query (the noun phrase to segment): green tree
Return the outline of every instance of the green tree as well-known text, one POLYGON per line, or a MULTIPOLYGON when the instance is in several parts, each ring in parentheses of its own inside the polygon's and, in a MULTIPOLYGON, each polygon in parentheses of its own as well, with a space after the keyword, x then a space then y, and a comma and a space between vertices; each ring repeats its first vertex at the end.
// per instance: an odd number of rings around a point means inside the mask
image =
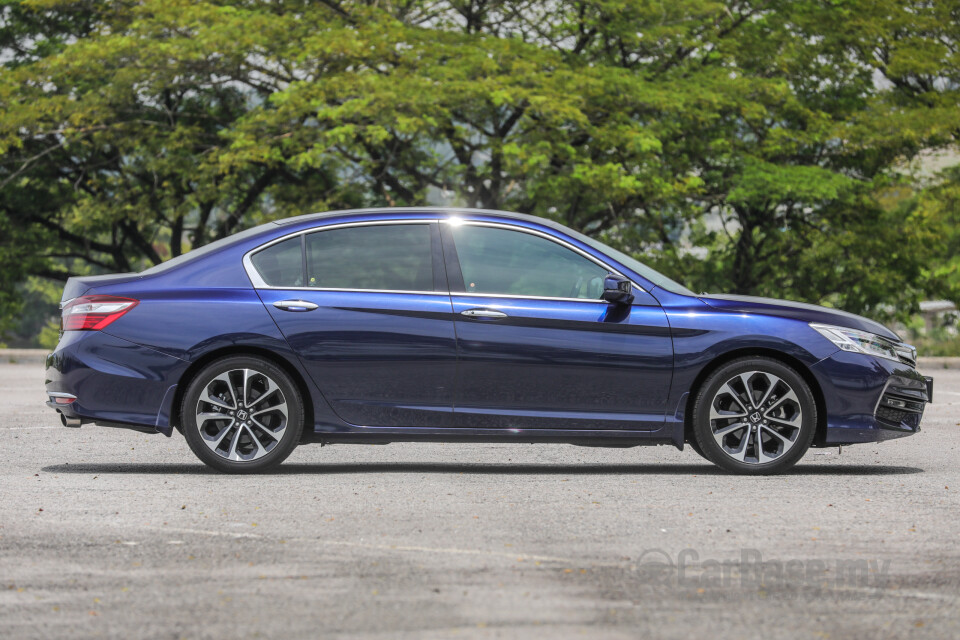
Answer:
POLYGON ((363 2, 251 2, 2 0, 0 104, 0 268, 4 269, 3 299, 15 304, 14 284, 29 274, 61 279, 74 272, 137 269, 266 219, 334 207, 442 202, 529 212, 557 219, 637 254, 695 288, 770 295, 821 302, 871 314, 907 313, 923 295, 953 295, 926 248, 938 239, 906 209, 883 205, 887 193, 912 185, 908 168, 921 151, 955 144, 960 130, 960 1, 847 0, 679 1, 671 3, 614 0, 541 2, 488 0, 363 2))

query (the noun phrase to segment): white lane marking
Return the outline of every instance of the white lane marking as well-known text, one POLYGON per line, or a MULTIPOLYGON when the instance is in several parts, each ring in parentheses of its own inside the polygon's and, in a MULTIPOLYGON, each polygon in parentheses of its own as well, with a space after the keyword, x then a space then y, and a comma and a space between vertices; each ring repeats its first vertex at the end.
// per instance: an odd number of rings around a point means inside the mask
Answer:
POLYGON ((200 535, 217 536, 222 536, 234 538, 242 538, 261 539, 265 537, 259 534, 235 532, 217 531, 203 530, 186 528, 168 527, 150 527, 154 530, 182 533, 188 533, 200 535))
MULTIPOLYGON (((510 553, 477 549, 470 549, 367 543, 352 541, 312 538, 292 537, 285 540, 332 546, 339 546, 389 551, 421 552, 439 554, 473 555, 505 558, 515 560, 519 559, 535 561, 564 563, 572 566, 577 565, 578 561, 568 558, 520 553, 510 553)), ((171 527, 151 527, 157 530, 213 536, 222 536, 234 538, 265 539, 264 535, 251 533, 227 532, 171 527)), ((597 565, 591 561, 591 565, 597 565)))
POLYGON ((951 596, 942 594, 917 591, 907 591, 896 588, 885 589, 876 587, 838 587, 835 591, 842 592, 848 592, 868 594, 879 597, 883 597, 896 596, 900 597, 943 601, 956 601, 958 596, 951 596))

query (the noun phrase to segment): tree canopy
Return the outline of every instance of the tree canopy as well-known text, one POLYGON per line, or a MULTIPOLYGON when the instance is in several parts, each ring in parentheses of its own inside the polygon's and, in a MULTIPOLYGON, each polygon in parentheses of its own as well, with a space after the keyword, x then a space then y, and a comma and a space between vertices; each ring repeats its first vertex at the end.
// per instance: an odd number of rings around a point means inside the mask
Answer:
POLYGON ((74 273, 137 270, 267 219, 332 208, 440 203, 513 210, 553 218, 632 253, 697 290, 725 291, 809 300, 878 316, 908 313, 923 296, 960 297, 957 257, 957 171, 926 179, 916 172, 922 153, 955 147, 960 135, 960 1, 829 0, 521 1, 186 1, 0 0, 0 314, 12 315, 27 277, 62 280, 74 273))

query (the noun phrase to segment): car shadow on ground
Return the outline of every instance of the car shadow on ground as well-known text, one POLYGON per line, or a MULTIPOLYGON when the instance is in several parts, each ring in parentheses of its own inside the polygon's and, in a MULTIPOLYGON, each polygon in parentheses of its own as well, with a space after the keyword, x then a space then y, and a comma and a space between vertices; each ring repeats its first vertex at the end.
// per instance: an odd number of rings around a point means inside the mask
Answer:
MULTIPOLYGON (((289 463, 264 473, 268 475, 410 473, 510 475, 731 475, 709 464, 602 464, 456 463, 373 463, 289 463)), ((118 463, 88 463, 49 465, 40 470, 46 473, 109 474, 198 474, 225 475, 199 464, 163 463, 118 463)), ((880 465, 802 464, 783 474, 797 476, 856 476, 905 475, 923 473, 923 469, 904 466, 880 465)))

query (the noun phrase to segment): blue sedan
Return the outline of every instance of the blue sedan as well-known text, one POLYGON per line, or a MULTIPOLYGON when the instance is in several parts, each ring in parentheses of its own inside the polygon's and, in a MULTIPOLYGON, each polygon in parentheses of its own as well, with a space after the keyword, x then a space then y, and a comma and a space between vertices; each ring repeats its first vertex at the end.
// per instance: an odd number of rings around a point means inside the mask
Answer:
POLYGON ((748 474, 778 473, 790 468, 811 448, 879 441, 917 433, 933 382, 916 372, 916 350, 883 325, 849 313, 807 304, 741 296, 696 294, 627 255, 554 222, 526 215, 471 209, 399 208, 332 212, 278 220, 223 239, 139 273, 70 278, 63 291, 61 340, 47 359, 47 401, 68 428, 93 423, 168 435, 178 430, 201 461, 222 472, 259 472, 281 463, 300 442, 378 444, 401 441, 539 442, 612 447, 664 444, 691 448, 726 471, 748 474))

